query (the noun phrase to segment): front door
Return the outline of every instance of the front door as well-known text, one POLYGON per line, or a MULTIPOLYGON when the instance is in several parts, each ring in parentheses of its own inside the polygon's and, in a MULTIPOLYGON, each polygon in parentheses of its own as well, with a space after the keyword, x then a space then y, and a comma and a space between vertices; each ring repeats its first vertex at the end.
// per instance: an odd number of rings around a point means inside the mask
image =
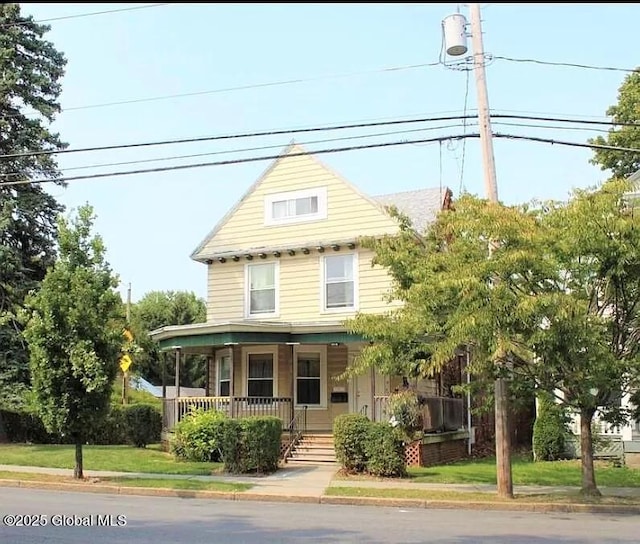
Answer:
POLYGON ((364 373, 354 377, 352 381, 352 397, 354 401, 352 404, 352 411, 356 413, 361 413, 371 418, 373 413, 372 408, 373 401, 372 386, 372 369, 367 369, 364 373))

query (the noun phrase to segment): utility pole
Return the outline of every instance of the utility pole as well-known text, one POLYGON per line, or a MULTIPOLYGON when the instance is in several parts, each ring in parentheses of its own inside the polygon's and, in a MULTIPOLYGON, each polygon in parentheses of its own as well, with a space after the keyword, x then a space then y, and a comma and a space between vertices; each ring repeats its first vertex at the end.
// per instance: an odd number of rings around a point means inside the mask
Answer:
MULTIPOLYGON (((493 204, 498 204, 498 195, 490 113, 486 80, 484 51, 481 20, 480 3, 469 3, 471 32, 473 52, 473 66, 476 82, 478 112, 486 197, 493 204)), ((494 384, 495 402, 495 424, 497 491, 499 496, 513 498, 513 489, 511 465, 511 444, 509 428, 509 383, 504 377, 497 377, 494 384)), ((445 19, 443 25, 447 54, 457 57, 467 52, 464 15, 456 14, 445 19)), ((489 254, 495 248, 490 241, 489 254)))
POLYGON ((495 162, 493 146, 490 112, 486 79, 483 41, 481 24, 480 3, 471 3, 470 8, 471 31, 474 65, 474 71, 476 82, 478 115, 484 172, 485 189, 487 198, 492 202, 498 203, 498 195, 495 162))
MULTIPOLYGON (((126 327, 129 332, 130 329, 130 322, 131 300, 131 283, 129 283, 127 291, 126 312, 126 327)), ((123 369, 122 374, 122 403, 123 405, 127 404, 128 371, 123 369)))

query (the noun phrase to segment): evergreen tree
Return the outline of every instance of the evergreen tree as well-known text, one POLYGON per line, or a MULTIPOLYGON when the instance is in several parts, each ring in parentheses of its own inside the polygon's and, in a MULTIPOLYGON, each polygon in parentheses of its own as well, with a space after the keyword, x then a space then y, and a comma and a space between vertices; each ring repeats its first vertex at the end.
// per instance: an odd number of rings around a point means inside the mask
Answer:
POLYGON ((17 317, 27 294, 38 286, 54 259, 55 248, 56 218, 63 208, 38 184, 6 185, 11 181, 60 178, 55 159, 49 152, 67 147, 57 134, 50 131, 49 126, 60 109, 58 101, 61 90, 60 81, 64 73, 65 58, 51 43, 43 38, 49 27, 35 23, 32 17, 21 16, 19 4, 3 2, 0 6, 0 403, 12 406, 20 405, 29 382, 28 357, 27 347, 22 337, 22 329, 17 317))

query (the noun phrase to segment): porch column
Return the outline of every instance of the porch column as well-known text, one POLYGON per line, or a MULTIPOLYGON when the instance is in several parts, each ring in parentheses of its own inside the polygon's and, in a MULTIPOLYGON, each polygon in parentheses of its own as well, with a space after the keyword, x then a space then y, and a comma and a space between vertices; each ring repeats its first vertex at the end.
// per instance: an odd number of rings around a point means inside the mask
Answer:
POLYGON ((175 419, 176 425, 179 421, 179 405, 178 400, 180 396, 180 370, 181 348, 177 346, 175 353, 175 397, 174 401, 175 419))
POLYGON ((234 416, 234 404, 235 384, 234 375, 235 371, 234 346, 236 344, 226 344, 229 348, 230 353, 229 356, 230 363, 229 398, 229 414, 232 419, 234 416))

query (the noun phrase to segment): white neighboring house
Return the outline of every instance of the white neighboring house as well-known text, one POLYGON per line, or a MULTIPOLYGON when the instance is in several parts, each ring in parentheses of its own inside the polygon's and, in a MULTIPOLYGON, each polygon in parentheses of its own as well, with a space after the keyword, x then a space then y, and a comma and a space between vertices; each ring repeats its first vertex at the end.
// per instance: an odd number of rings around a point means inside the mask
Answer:
MULTIPOLYGON (((604 455, 622 453, 626 456, 627 461, 635 460, 635 463, 640 463, 640 420, 630 421, 625 425, 618 427, 611 426, 605 422, 600 418, 597 412, 594 418, 595 425, 601 435, 609 439, 610 444, 604 448, 605 452, 596 452, 604 455)), ((628 178, 636 184, 636 191, 629 194, 631 199, 640 201, 640 169, 628 178)), ((572 416, 570 426, 571 430, 576 437, 580 437, 580 416, 576 414, 572 416)), ((627 408, 632 408, 630 400, 630 394, 621 395, 621 406, 627 408)))

